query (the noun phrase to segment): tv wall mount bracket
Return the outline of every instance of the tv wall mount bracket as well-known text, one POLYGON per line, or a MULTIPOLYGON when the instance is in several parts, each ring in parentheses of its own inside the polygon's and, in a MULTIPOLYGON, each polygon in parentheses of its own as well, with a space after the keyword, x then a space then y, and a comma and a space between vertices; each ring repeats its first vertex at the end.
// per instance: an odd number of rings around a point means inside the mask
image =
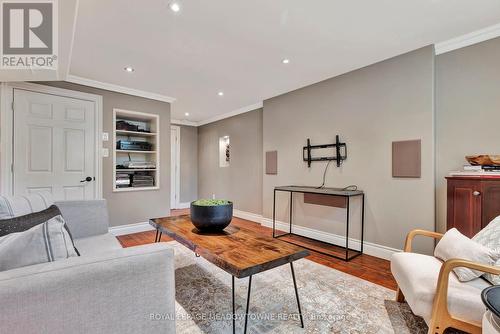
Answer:
POLYGON ((311 145, 310 138, 307 139, 307 146, 303 146, 303 161, 307 162, 309 168, 312 162, 321 161, 336 161, 337 167, 340 167, 342 163, 347 157, 347 150, 346 143, 340 142, 339 135, 336 135, 336 142, 332 144, 315 145, 311 145), (331 156, 327 156, 313 157, 312 151, 318 149, 326 149, 328 148, 333 148, 335 151, 335 155, 331 156))

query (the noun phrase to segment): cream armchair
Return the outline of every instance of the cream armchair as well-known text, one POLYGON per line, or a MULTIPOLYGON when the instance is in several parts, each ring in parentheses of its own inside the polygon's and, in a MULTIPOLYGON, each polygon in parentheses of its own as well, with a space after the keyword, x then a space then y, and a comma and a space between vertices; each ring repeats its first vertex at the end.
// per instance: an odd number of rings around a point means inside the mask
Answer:
POLYGON ((452 272, 453 268, 460 267, 465 267, 494 274, 500 274, 500 268, 476 263, 459 259, 453 259, 443 262, 432 256, 412 253, 412 242, 416 236, 425 236, 439 240, 444 235, 439 233, 421 230, 412 230, 407 237, 404 252, 394 254, 391 259, 391 271, 398 284, 396 300, 400 302, 406 300, 414 313, 424 318, 429 327, 428 334, 439 334, 444 333, 445 329, 450 327, 471 333, 481 333, 481 322, 485 309, 480 296, 482 290, 491 285, 487 281, 480 278, 467 282, 460 282, 452 272))

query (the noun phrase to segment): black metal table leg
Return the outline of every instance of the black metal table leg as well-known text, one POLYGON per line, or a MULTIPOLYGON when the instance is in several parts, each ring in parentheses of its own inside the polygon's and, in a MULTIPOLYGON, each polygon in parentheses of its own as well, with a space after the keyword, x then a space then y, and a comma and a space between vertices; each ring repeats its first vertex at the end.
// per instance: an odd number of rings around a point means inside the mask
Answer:
POLYGON ((159 232, 158 241, 156 242, 160 242, 161 241, 162 233, 163 232, 159 232))
POLYGON ((301 310, 300 302, 298 292, 296 281, 293 264, 294 263, 290 262, 291 270, 293 281, 295 292, 298 308, 301 325, 301 328, 304 328, 304 324, 303 317, 301 310))
POLYGON ((361 245, 360 252, 363 253, 364 235, 364 225, 365 207, 365 196, 363 192, 362 197, 362 201, 361 226, 361 245))
POLYGON ((156 230, 155 241, 154 242, 156 243, 158 239, 159 230, 157 228, 156 230))
POLYGON ((245 319, 244 330, 244 334, 248 333, 247 332, 247 328, 249 309, 250 300, 251 286, 252 280, 252 276, 249 277, 249 282, 247 296, 246 308, 245 319))
POLYGON ((349 242, 349 225, 350 207, 350 197, 347 197, 347 201, 346 220, 346 252, 345 261, 348 261, 349 259, 349 246, 348 248, 349 242))
POLYGON ((274 190, 273 195, 273 229, 272 234, 273 232, 273 238, 275 238, 275 214, 276 198, 276 190, 274 190))
MULTIPOLYGON (((300 302, 296 280, 295 275, 293 264, 294 263, 290 262, 292 276, 294 287, 295 294, 300 318, 301 328, 304 328, 304 321, 302 312, 300 302)), ((244 316, 245 316, 244 329, 244 334, 247 333, 249 313, 249 309, 251 292, 252 280, 252 276, 249 276, 249 280, 247 293, 246 308, 244 316)), ((235 295, 235 276, 232 276, 232 325, 233 330, 231 331, 235 334, 236 330, 236 324, 235 295)))
POLYGON ((290 218, 289 222, 290 220, 289 232, 291 235, 292 231, 292 221, 293 211, 292 207, 293 199, 293 192, 290 192, 290 218))
POLYGON ((233 334, 235 334, 235 317, 236 319, 235 312, 235 278, 236 277, 232 276, 232 328, 233 334))

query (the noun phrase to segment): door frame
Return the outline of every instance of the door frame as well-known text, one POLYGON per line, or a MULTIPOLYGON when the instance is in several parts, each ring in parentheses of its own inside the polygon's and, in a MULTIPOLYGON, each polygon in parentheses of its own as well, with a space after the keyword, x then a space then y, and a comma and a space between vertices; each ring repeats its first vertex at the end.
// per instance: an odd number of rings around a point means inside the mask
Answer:
POLYGON ((14 133, 13 129, 14 123, 14 117, 13 113, 14 107, 14 91, 15 89, 82 100, 93 102, 95 107, 95 148, 94 152, 95 158, 96 183, 95 194, 95 199, 102 199, 103 190, 102 167, 103 163, 102 150, 103 116, 103 99, 101 95, 92 94, 60 88, 24 82, 18 82, 14 83, 0 83, 0 124, 1 128, 0 137, 0 194, 9 196, 13 196, 13 183, 14 179, 13 170, 13 143, 14 133))
MULTIPOLYGON (((174 148, 176 152, 174 162, 176 167, 175 170, 171 171, 171 181, 173 176, 175 180, 175 185, 171 185, 171 197, 173 190, 177 196, 174 196, 174 199, 171 199, 171 209, 178 209, 180 206, 180 143, 181 139, 180 134, 180 126, 175 125, 170 125, 170 139, 172 130, 176 131, 177 137, 177 141, 175 142, 171 141, 171 153, 174 148)), ((172 152, 171 154, 171 160, 172 158, 172 152)))

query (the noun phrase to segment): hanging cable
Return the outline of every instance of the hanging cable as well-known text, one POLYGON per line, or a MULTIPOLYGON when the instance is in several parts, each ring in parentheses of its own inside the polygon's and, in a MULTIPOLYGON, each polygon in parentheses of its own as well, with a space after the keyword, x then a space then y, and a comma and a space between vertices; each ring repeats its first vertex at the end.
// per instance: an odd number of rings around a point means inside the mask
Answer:
POLYGON ((317 187, 317 189, 320 189, 324 187, 325 186, 326 174, 327 171, 330 164, 332 160, 329 160, 326 166, 323 174, 323 178, 321 186, 317 187))

